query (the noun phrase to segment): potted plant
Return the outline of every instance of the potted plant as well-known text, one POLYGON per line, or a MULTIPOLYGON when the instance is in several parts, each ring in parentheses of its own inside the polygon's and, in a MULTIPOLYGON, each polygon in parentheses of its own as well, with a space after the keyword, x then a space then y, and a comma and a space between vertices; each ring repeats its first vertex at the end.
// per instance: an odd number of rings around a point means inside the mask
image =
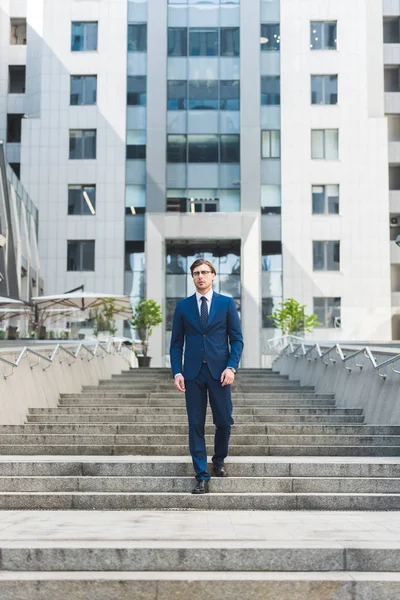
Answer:
POLYGON ((147 356, 148 350, 149 339, 153 332, 153 328, 161 324, 163 320, 161 311, 161 307, 156 301, 149 299, 141 299, 133 310, 133 317, 130 324, 137 332, 142 345, 143 356, 137 356, 139 367, 150 367, 151 357, 147 356))
POLYGON ((318 320, 318 316, 316 314, 306 315, 305 312, 306 305, 300 305, 300 303, 292 298, 290 298, 285 301, 280 303, 281 309, 276 309, 272 315, 267 317, 269 319, 273 321, 273 326, 279 328, 282 332, 283 335, 292 334, 298 334, 311 333, 314 327, 318 327, 322 325, 318 320))

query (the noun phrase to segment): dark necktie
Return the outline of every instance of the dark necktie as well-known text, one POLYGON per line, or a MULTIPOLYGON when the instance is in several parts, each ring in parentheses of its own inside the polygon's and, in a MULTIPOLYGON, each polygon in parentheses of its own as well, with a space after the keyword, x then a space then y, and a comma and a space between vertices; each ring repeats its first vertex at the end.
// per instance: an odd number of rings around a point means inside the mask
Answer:
POLYGON ((202 302, 201 307, 201 312, 200 316, 201 324, 203 330, 206 330, 207 327, 208 317, 207 299, 203 296, 201 299, 202 302))

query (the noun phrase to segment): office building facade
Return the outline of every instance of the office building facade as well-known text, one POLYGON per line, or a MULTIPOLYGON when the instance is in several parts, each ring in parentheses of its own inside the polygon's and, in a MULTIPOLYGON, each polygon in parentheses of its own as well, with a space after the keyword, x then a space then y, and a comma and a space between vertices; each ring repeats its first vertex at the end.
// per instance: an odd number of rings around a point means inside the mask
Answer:
POLYGON ((155 366, 166 365, 173 311, 177 301, 194 291, 189 265, 200 255, 212 261, 217 269, 216 290, 234 298, 241 317, 245 339, 243 366, 266 364, 267 340, 277 335, 268 318, 283 298, 294 298, 317 314, 322 324, 312 335, 317 339, 383 341, 399 336, 395 326, 396 271, 393 264, 396 248, 390 248, 389 164, 383 61, 386 56, 382 24, 391 1, 349 0, 292 2, 288 0, 27 0, 1 0, 2 60, 1 103, 0 135, 8 140, 8 159, 41 212, 40 255, 47 292, 62 292, 82 284, 90 291, 130 294, 133 302, 145 296, 161 303, 165 320, 153 333, 150 352, 155 366))

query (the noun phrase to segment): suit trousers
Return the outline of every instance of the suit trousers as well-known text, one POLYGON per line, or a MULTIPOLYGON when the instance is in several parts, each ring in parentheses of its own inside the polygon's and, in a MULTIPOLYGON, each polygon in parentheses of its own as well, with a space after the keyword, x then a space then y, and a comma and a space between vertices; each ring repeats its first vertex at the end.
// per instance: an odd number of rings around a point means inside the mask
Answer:
POLYGON ((207 406, 207 394, 208 394, 213 417, 213 422, 216 427, 214 447, 213 463, 221 467, 228 453, 231 426, 234 422, 232 416, 231 385, 222 387, 221 382, 213 378, 206 363, 203 363, 199 375, 193 380, 185 381, 186 395, 186 404, 189 428, 189 447, 197 480, 209 481, 210 475, 207 471, 207 455, 205 439, 205 425, 207 406))

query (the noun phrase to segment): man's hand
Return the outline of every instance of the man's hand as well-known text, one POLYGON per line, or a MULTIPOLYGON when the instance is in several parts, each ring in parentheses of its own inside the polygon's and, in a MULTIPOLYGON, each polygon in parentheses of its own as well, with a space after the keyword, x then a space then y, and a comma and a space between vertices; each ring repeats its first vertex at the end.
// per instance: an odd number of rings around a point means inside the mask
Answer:
POLYGON ((185 392, 185 384, 183 375, 177 375, 175 378, 174 383, 176 390, 180 392, 185 392))
POLYGON ((232 370, 227 368, 228 369, 225 369, 221 376, 221 379, 220 379, 222 386, 223 387, 227 385, 231 385, 233 383, 235 375, 234 374, 232 370))

